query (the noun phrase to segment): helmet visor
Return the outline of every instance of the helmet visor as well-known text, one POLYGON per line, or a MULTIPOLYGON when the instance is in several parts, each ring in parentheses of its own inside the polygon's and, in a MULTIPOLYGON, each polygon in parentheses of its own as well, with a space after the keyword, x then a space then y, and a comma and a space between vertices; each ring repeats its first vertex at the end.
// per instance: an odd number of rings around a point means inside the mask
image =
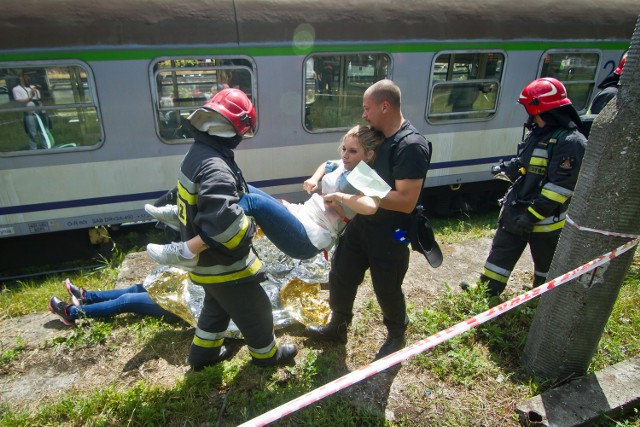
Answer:
POLYGON ((213 135, 226 138, 230 138, 236 136, 236 131, 232 124, 221 114, 213 110, 206 108, 199 108, 190 115, 189 114, 188 119, 193 126, 200 131, 213 135))

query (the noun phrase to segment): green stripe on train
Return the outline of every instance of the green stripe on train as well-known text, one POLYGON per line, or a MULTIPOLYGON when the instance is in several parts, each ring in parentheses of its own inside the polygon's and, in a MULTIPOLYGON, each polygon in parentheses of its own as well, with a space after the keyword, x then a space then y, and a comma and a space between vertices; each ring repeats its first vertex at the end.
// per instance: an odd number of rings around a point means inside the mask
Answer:
POLYGON ((628 40, 622 41, 595 41, 589 42, 551 41, 468 42, 398 43, 372 44, 338 44, 296 47, 292 46, 280 47, 253 47, 237 46, 233 47, 189 48, 138 48, 124 49, 120 47, 106 48, 98 50, 78 50, 34 51, 19 53, 0 53, 0 61, 77 59, 88 61, 138 60, 151 59, 164 56, 209 56, 213 55, 244 54, 250 56, 284 56, 305 55, 309 53, 336 52, 365 52, 380 51, 394 53, 406 53, 435 52, 445 50, 470 50, 501 49, 507 51, 519 51, 561 49, 581 49, 626 50, 630 44, 628 40))

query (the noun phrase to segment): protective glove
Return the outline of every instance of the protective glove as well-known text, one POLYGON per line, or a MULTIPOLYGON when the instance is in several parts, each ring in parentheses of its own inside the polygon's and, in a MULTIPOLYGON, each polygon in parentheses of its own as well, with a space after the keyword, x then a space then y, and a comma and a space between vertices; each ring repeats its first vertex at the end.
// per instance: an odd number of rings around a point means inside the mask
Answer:
POLYGON ((525 173, 525 169, 518 158, 513 158, 506 162, 503 161, 499 164, 491 168, 491 171, 495 178, 502 179, 511 182, 512 184, 525 173))
POLYGON ((518 178, 523 175, 524 168, 523 168, 522 164, 518 158, 514 158, 509 161, 505 163, 504 162, 503 171, 513 182, 518 178))
POLYGON ((524 236, 528 235, 532 230, 534 226, 539 220, 539 219, 529 212, 527 211, 518 215, 513 218, 513 223, 512 227, 514 232, 519 235, 524 236))

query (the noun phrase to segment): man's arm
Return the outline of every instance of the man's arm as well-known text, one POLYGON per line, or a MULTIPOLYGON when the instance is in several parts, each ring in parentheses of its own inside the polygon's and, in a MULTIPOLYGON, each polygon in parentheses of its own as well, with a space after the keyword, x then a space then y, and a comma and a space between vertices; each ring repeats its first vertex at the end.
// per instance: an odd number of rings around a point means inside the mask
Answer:
POLYGON ((339 192, 334 193, 330 193, 323 196, 324 200, 341 216, 344 217, 344 211, 341 207, 342 204, 357 214, 372 215, 376 213, 380 203, 380 199, 377 197, 366 196, 361 194, 356 195, 339 192))
POLYGON ((390 191, 380 202, 380 207, 384 209, 407 213, 412 213, 418 201, 418 199, 425 179, 404 179, 404 180, 395 180, 395 190, 390 191))

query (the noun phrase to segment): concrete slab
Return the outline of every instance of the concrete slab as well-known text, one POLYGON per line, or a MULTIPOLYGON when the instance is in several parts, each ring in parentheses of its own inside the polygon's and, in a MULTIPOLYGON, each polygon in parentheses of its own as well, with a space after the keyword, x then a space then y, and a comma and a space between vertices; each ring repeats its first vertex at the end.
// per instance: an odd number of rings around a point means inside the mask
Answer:
POLYGON ((614 365, 596 373, 576 380, 526 400, 515 406, 522 425, 532 427, 568 427, 593 425, 605 415, 613 420, 632 413, 633 408, 640 407, 640 355, 614 365))

